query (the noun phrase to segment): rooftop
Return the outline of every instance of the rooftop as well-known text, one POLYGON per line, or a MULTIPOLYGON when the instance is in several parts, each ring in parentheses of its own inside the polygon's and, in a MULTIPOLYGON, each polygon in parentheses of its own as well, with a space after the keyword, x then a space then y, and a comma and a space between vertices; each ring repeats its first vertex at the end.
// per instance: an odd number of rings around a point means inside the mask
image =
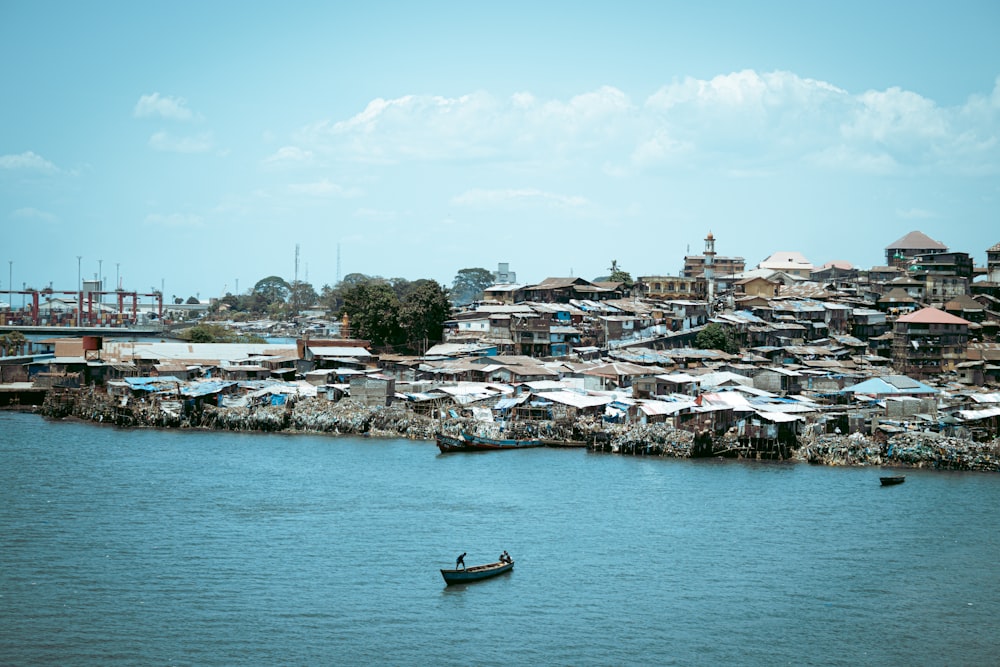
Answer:
POLYGON ((964 319, 932 307, 928 307, 900 317, 898 318, 897 322, 928 324, 963 324, 968 325, 972 323, 964 319))
POLYGON ((946 251, 948 250, 947 246, 940 242, 932 239, 925 234, 919 231, 913 231, 886 247, 887 250, 919 250, 930 249, 946 251))

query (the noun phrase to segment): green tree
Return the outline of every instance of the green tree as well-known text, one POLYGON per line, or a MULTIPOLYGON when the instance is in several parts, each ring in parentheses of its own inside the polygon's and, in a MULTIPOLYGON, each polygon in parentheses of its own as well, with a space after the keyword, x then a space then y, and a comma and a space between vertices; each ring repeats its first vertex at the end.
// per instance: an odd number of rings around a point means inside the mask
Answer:
POLYGON ((732 354, 739 351, 738 347, 729 329, 718 323, 713 322, 705 326, 697 335, 695 339, 695 346, 700 349, 714 349, 723 351, 732 354))
POLYGON ((398 300, 402 303, 414 289, 415 283, 403 278, 395 277, 397 278, 392 278, 387 281, 392 288, 398 300))
POLYGON ((413 287, 401 305, 399 320, 407 345, 419 348, 425 343, 441 341, 445 320, 450 316, 451 307, 446 290, 434 280, 419 280, 412 283, 413 287))
POLYGON ((317 301, 323 309, 329 313, 334 313, 341 310, 343 303, 342 294, 340 289, 336 287, 332 287, 327 284, 322 287, 317 299, 317 301))
POLYGON ((494 284, 493 273, 484 268, 463 268, 457 272, 452 284, 451 293, 456 303, 463 306, 480 298, 485 290, 494 284))
POLYGON ((618 282, 623 283, 626 288, 630 288, 633 283, 630 273, 620 268, 616 259, 611 261, 610 274, 608 277, 608 282, 618 282))
POLYGON ((218 325, 203 324, 192 327, 181 335, 192 343, 208 343, 219 342, 217 336, 221 327, 218 325))
POLYGON ((379 277, 375 276, 371 277, 361 273, 354 272, 346 275, 340 282, 338 286, 342 288, 348 288, 369 282, 379 277))
POLYGON ((301 281, 291 283, 289 297, 289 304, 292 314, 297 314, 302 310, 311 307, 317 303, 318 296, 313 286, 309 283, 301 281))
POLYGON ((194 343, 266 343, 266 339, 254 334, 242 334, 220 324, 210 323, 197 325, 178 334, 182 338, 194 343))
POLYGON ((278 276, 269 276, 258 281, 252 289, 252 293, 256 298, 254 304, 254 310, 258 312, 263 312, 270 306, 277 304, 284 305, 288 298, 291 291, 291 286, 283 279, 278 276))
POLYGON ((378 279, 353 285, 342 292, 343 304, 341 311, 349 316, 352 337, 368 340, 375 346, 397 345, 403 341, 403 334, 399 324, 400 303, 393 289, 386 281, 378 279))

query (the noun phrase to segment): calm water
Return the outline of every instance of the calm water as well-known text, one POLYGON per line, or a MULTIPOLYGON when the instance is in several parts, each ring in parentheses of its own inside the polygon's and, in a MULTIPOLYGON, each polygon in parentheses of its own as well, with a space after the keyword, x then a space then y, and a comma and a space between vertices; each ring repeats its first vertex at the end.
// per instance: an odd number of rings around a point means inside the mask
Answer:
POLYGON ((1000 661, 1000 475, 911 471, 901 487, 880 488, 877 470, 728 462, 643 459, 548 449, 441 457, 431 442, 193 432, 127 431, 76 423, 50 423, 31 415, 0 413, 0 663, 18 665, 525 665, 775 665, 987 665, 1000 661), (446 589, 438 571, 465 550, 470 564, 493 560, 505 548, 516 558, 515 572, 483 583, 446 589))

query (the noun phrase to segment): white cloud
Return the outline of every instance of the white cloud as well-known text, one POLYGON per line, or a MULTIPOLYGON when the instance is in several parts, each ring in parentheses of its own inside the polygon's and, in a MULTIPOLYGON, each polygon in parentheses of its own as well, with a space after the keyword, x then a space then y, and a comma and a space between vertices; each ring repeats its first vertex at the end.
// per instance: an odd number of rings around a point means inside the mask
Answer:
POLYGON ((780 164, 792 170, 804 166, 874 173, 935 168, 982 172, 1000 168, 1000 78, 991 94, 973 98, 961 107, 943 108, 917 93, 896 88, 853 94, 830 83, 780 71, 764 73, 746 70, 704 79, 686 78, 664 86, 636 105, 618 88, 606 86, 565 99, 539 99, 526 90, 502 99, 481 91, 453 98, 418 95, 374 99, 353 117, 316 122, 297 132, 295 153, 276 153, 270 160, 305 158, 388 164, 418 161, 523 165, 536 169, 594 169, 609 174, 631 174, 638 170, 661 167, 708 170, 719 173, 774 173, 780 164))
POLYGON ((631 155, 632 162, 641 167, 664 162, 680 157, 693 151, 694 147, 690 142, 675 140, 666 128, 659 128, 653 135, 640 141, 631 155))
POLYGON ((563 208, 578 208, 588 205, 588 200, 584 197, 555 194, 533 189, 471 189, 453 198, 452 202, 458 205, 469 206, 538 205, 563 208))
POLYGON ((32 151, 28 151, 20 154, 9 154, 0 156, 0 169, 37 171, 48 172, 58 172, 59 170, 55 165, 32 151))
POLYGON ((886 91, 869 91, 856 98, 859 104, 851 121, 844 126, 843 131, 844 136, 857 136, 885 143, 895 137, 904 136, 917 136, 931 138, 944 137, 948 131, 948 124, 944 110, 938 108, 933 102, 914 93, 896 88, 892 88, 886 91))
POLYGON ((264 159, 265 164, 271 166, 308 166, 315 163, 315 157, 312 151, 302 149, 295 146, 284 146, 279 149, 273 154, 264 159))
POLYGON ((22 220, 27 221, 50 223, 56 222, 58 219, 54 214, 31 207, 24 207, 16 210, 11 213, 11 217, 22 220))
POLYGON ((214 143, 211 133, 203 133, 193 136, 176 137, 162 130, 153 134, 149 140, 149 146, 155 150, 166 152, 187 153, 201 153, 210 151, 213 147, 214 143))
POLYGON ((293 194, 317 197, 334 197, 347 198, 360 196, 361 192, 356 188, 346 188, 330 181, 324 178, 323 180, 310 183, 292 184, 288 186, 288 191, 293 194))
POLYGON ((891 155, 883 151, 877 150, 866 151, 858 147, 840 144, 805 157, 804 161, 809 164, 829 169, 844 170, 875 174, 888 174, 899 170, 899 165, 891 155))
POLYGON ((147 215, 144 221, 146 225, 173 228, 195 228, 203 226, 203 221, 200 216, 193 214, 182 214, 176 213, 167 215, 157 214, 151 214, 147 215))
POLYGON ((144 118, 155 117, 180 121, 190 121, 196 118, 195 114, 186 106, 187 102, 182 98, 167 96, 162 96, 157 92, 140 97, 133 110, 133 116, 137 118, 144 118))

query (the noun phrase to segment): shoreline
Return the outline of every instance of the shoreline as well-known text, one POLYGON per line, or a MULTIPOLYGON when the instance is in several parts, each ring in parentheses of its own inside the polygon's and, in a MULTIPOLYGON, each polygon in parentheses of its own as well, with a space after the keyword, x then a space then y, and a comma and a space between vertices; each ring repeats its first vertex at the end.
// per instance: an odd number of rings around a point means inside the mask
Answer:
POLYGON ((125 406, 101 393, 78 391, 39 406, 4 406, 4 410, 31 413, 53 420, 70 419, 125 428, 194 429, 198 430, 395 438, 433 441, 437 430, 454 434, 461 430, 474 430, 491 437, 536 437, 553 442, 550 447, 565 448, 564 441, 593 452, 669 458, 717 458, 892 469, 928 469, 1000 472, 1000 439, 978 442, 943 436, 932 432, 905 432, 880 443, 863 434, 805 434, 792 441, 758 441, 726 435, 712 437, 676 429, 660 424, 609 424, 590 420, 562 421, 520 421, 500 434, 501 426, 461 417, 441 423, 407 409, 405 405, 369 406, 347 399, 334 403, 321 399, 303 399, 286 405, 232 408, 205 406, 181 412, 155 402, 138 402, 125 406))

